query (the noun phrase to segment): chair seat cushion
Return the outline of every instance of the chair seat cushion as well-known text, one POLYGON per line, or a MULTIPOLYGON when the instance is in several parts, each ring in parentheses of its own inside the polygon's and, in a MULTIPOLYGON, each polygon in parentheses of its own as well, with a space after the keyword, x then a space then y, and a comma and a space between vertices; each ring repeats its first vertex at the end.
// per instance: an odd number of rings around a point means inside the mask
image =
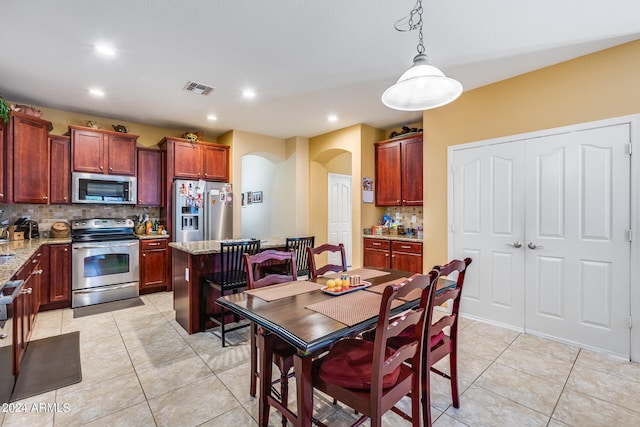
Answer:
MULTIPOLYGON (((371 388, 374 343, 370 341, 358 339, 345 339, 337 342, 324 359, 319 369, 319 377, 326 382, 350 389, 367 390, 371 388)), ((383 377, 383 388, 388 388, 394 385, 398 380, 400 372, 400 366, 394 370, 395 371, 383 377)), ((386 354, 387 357, 395 353, 393 349, 387 347, 386 354)))

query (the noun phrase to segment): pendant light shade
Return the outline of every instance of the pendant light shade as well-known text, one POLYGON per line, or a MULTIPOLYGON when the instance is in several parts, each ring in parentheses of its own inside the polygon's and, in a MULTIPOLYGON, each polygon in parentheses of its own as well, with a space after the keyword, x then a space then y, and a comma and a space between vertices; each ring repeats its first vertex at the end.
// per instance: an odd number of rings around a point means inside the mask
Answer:
POLYGON ((414 59, 413 66, 400 76, 397 82, 386 90, 382 96, 382 102, 389 108, 405 111, 418 111, 436 108, 447 104, 458 98, 463 90, 461 83, 454 79, 446 77, 443 72, 428 63, 428 57, 424 54, 418 54, 414 59))

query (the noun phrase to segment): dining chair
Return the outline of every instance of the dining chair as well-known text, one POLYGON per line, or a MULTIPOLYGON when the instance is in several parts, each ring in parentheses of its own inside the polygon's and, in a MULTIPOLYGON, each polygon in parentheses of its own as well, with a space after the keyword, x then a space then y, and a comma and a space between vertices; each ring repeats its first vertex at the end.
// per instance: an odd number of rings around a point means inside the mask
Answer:
MULTIPOLYGON (((296 268, 298 277, 309 275, 309 256, 307 251, 307 247, 314 247, 315 236, 311 236, 307 237, 287 237, 285 241, 285 251, 294 251, 296 256, 296 268)), ((282 265, 276 264, 277 265, 267 266, 264 268, 267 273, 274 274, 280 273, 288 268, 286 265, 282 265)))
POLYGON ((209 274, 203 275, 203 280, 201 304, 201 331, 206 330, 206 320, 209 319, 215 324, 220 326, 221 330, 222 347, 226 347, 226 333, 245 327, 249 326, 249 322, 240 322, 240 318, 234 314, 234 321, 240 323, 232 328, 226 328, 228 314, 225 308, 220 307, 220 312, 217 317, 215 312, 211 314, 207 313, 207 303, 211 289, 216 296, 223 296, 242 291, 247 285, 245 269, 243 258, 244 253, 255 254, 260 250, 260 240, 242 240, 244 241, 221 242, 220 247, 220 271, 209 274))
MULTIPOLYGON (((428 328, 425 328, 428 339, 423 349, 423 383, 422 387, 423 393, 423 422, 425 426, 431 426, 430 383, 430 371, 450 380, 451 384, 452 402, 454 408, 459 408, 459 398, 457 374, 457 321, 459 310, 461 293, 467 266, 472 262, 471 258, 467 258, 463 261, 459 260, 453 260, 442 266, 434 266, 433 269, 438 271, 441 277, 457 272, 457 277, 455 285, 436 292, 433 307, 441 306, 448 301, 452 304, 450 313, 443 315, 437 321, 432 322, 434 315, 433 310, 429 315, 428 328), (450 354, 449 362, 450 368, 449 375, 432 366, 437 362, 450 354), (444 332, 446 327, 450 327, 448 335, 444 332)), ((400 348, 415 338, 416 330, 412 328, 407 328, 396 336, 389 340, 387 344, 392 348, 400 348)), ((361 336, 366 340, 373 341, 375 331, 368 331, 361 336)))
POLYGON ((315 278, 328 272, 342 272, 347 271, 346 253, 343 243, 336 244, 338 245, 328 244, 324 244, 314 248, 310 247, 307 248, 309 267, 309 274, 311 278, 315 278), (317 268, 315 256, 330 252, 339 253, 341 260, 341 264, 326 264, 317 268))
MULTIPOLYGON (((296 281, 297 277, 295 252, 291 251, 266 250, 253 255, 244 254, 244 262, 248 289, 256 289, 276 284, 296 281), (287 266, 289 270, 282 273, 266 274, 262 267, 272 262, 277 262, 287 266)), ((273 361, 281 372, 280 379, 272 382, 272 386, 280 382, 280 391, 279 396, 282 404, 286 407, 288 399, 288 385, 289 373, 293 366, 293 356, 297 349, 277 337, 272 347, 271 354, 263 356, 273 361)), ((251 321, 250 348, 250 365, 251 369, 250 388, 250 396, 256 396, 257 378, 261 381, 271 381, 271 378, 263 378, 258 371, 258 350, 256 336, 260 331, 255 323, 251 321)), ((282 425, 286 427, 287 419, 283 414, 282 419, 282 425)), ((260 396, 259 399, 266 399, 266 396, 260 396)), ((277 395, 276 389, 271 392, 277 395)))
POLYGON ((370 418, 371 427, 381 427, 383 414, 390 410, 411 421, 414 426, 421 426, 422 351, 424 331, 428 316, 432 309, 437 279, 439 275, 438 270, 433 270, 426 275, 417 274, 399 284, 387 286, 384 290, 378 316, 374 342, 357 338, 346 338, 338 341, 326 355, 313 362, 312 381, 314 388, 344 403, 362 415, 353 425, 360 425, 365 419, 370 418), (390 322, 391 308, 393 302, 406 296, 415 289, 422 289, 419 305, 415 309, 407 311, 390 322), (399 349, 392 349, 387 344, 388 340, 394 337, 407 328, 416 329, 415 337, 399 349), (395 405, 408 393, 411 397, 411 416, 395 405))
POLYGON ((429 369, 422 370, 425 374, 423 380, 423 388, 426 392, 423 401, 423 410, 428 416, 425 420, 425 425, 431 425, 430 408, 430 379, 429 370, 449 380, 451 385, 452 406, 459 409, 459 397, 457 367, 458 316, 463 285, 467 267, 473 262, 470 257, 463 260, 455 259, 444 265, 433 267, 439 271, 441 276, 448 276, 454 272, 458 273, 455 286, 449 287, 435 296, 434 307, 439 306, 448 301, 451 306, 450 313, 446 314, 436 321, 429 324, 427 332, 430 339, 430 345, 425 353, 424 364, 429 369), (434 367, 434 364, 442 359, 449 354, 449 374, 445 373, 434 367), (449 333, 445 333, 446 327, 449 327, 449 333))

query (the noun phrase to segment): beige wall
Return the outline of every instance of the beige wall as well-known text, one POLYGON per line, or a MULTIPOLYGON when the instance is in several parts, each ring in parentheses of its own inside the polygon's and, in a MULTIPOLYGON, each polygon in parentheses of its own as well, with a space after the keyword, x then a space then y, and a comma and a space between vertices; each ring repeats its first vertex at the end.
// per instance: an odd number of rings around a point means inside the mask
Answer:
MULTIPOLYGON (((278 164, 278 175, 277 180, 280 185, 274 186, 271 216, 278 220, 278 227, 274 227, 281 235, 270 237, 289 237, 298 235, 299 231, 298 227, 304 227, 304 224, 298 225, 296 218, 300 216, 308 219, 308 205, 305 198, 300 201, 294 198, 297 194, 308 191, 307 180, 303 179, 298 181, 293 178, 303 173, 298 168, 309 163, 306 156, 307 142, 304 138, 294 138, 288 141, 268 136, 240 131, 231 131, 218 138, 218 142, 231 146, 230 153, 230 176, 236 192, 243 191, 242 180, 242 156, 249 154, 260 155, 278 164)), ((242 206, 237 202, 234 207, 234 238, 242 238, 242 206)))
MULTIPOLYGON (((68 126, 73 125, 84 126, 86 121, 90 120, 98 122, 101 129, 113 131, 112 125, 117 124, 121 124, 129 127, 129 133, 140 136, 137 141, 139 146, 155 146, 164 136, 182 136, 187 130, 157 127, 101 116, 88 115, 74 112, 35 106, 42 111, 42 118, 52 123, 53 129, 50 133, 56 135, 62 135, 69 131, 68 126)), ((205 134, 204 140, 211 142, 216 142, 214 138, 210 137, 205 134)))
POLYGON ((447 260, 447 146, 614 117, 640 113, 640 79, 637 74, 640 67, 640 40, 609 49, 463 93, 459 99, 444 107, 424 112, 424 177, 425 271, 435 265, 447 260))
POLYGON ((363 125, 355 125, 350 127, 314 137, 309 140, 309 192, 311 196, 309 200, 309 214, 310 234, 315 235, 317 245, 327 243, 327 189, 328 173, 340 173, 352 176, 352 265, 356 267, 362 265, 362 228, 370 226, 372 221, 381 216, 384 209, 376 207, 372 204, 362 204, 361 177, 374 177, 374 143, 382 139, 382 131, 363 125))

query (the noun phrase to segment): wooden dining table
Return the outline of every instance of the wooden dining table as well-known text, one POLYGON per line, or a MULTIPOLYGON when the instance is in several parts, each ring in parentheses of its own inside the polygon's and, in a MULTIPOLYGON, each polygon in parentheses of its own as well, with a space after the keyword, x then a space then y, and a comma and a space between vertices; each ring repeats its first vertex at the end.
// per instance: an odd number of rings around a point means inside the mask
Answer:
MULTIPOLYGON (((297 414, 292 412, 271 395, 271 381, 260 381, 259 426, 267 426, 269 409, 265 401, 284 414, 295 426, 312 426, 313 388, 311 377, 313 355, 325 349, 341 338, 353 335, 373 327, 376 323, 384 284, 397 283, 415 274, 410 272, 386 269, 363 268, 350 271, 344 274, 358 275, 364 280, 371 283, 370 287, 337 296, 326 293, 319 289, 332 277, 326 277, 280 285, 280 294, 277 289, 261 294, 258 290, 248 291, 219 298, 216 302, 227 309, 256 323, 261 331, 257 338, 260 357, 259 365, 261 378, 271 378, 272 364, 264 355, 271 354, 270 349, 276 336, 295 347, 294 364, 297 398, 297 414), (285 293, 288 287, 302 293, 291 295, 285 293)), ((397 305, 392 312, 400 312, 415 307, 419 302, 418 298, 397 305)), ((437 287, 448 286, 445 282, 437 287)))

